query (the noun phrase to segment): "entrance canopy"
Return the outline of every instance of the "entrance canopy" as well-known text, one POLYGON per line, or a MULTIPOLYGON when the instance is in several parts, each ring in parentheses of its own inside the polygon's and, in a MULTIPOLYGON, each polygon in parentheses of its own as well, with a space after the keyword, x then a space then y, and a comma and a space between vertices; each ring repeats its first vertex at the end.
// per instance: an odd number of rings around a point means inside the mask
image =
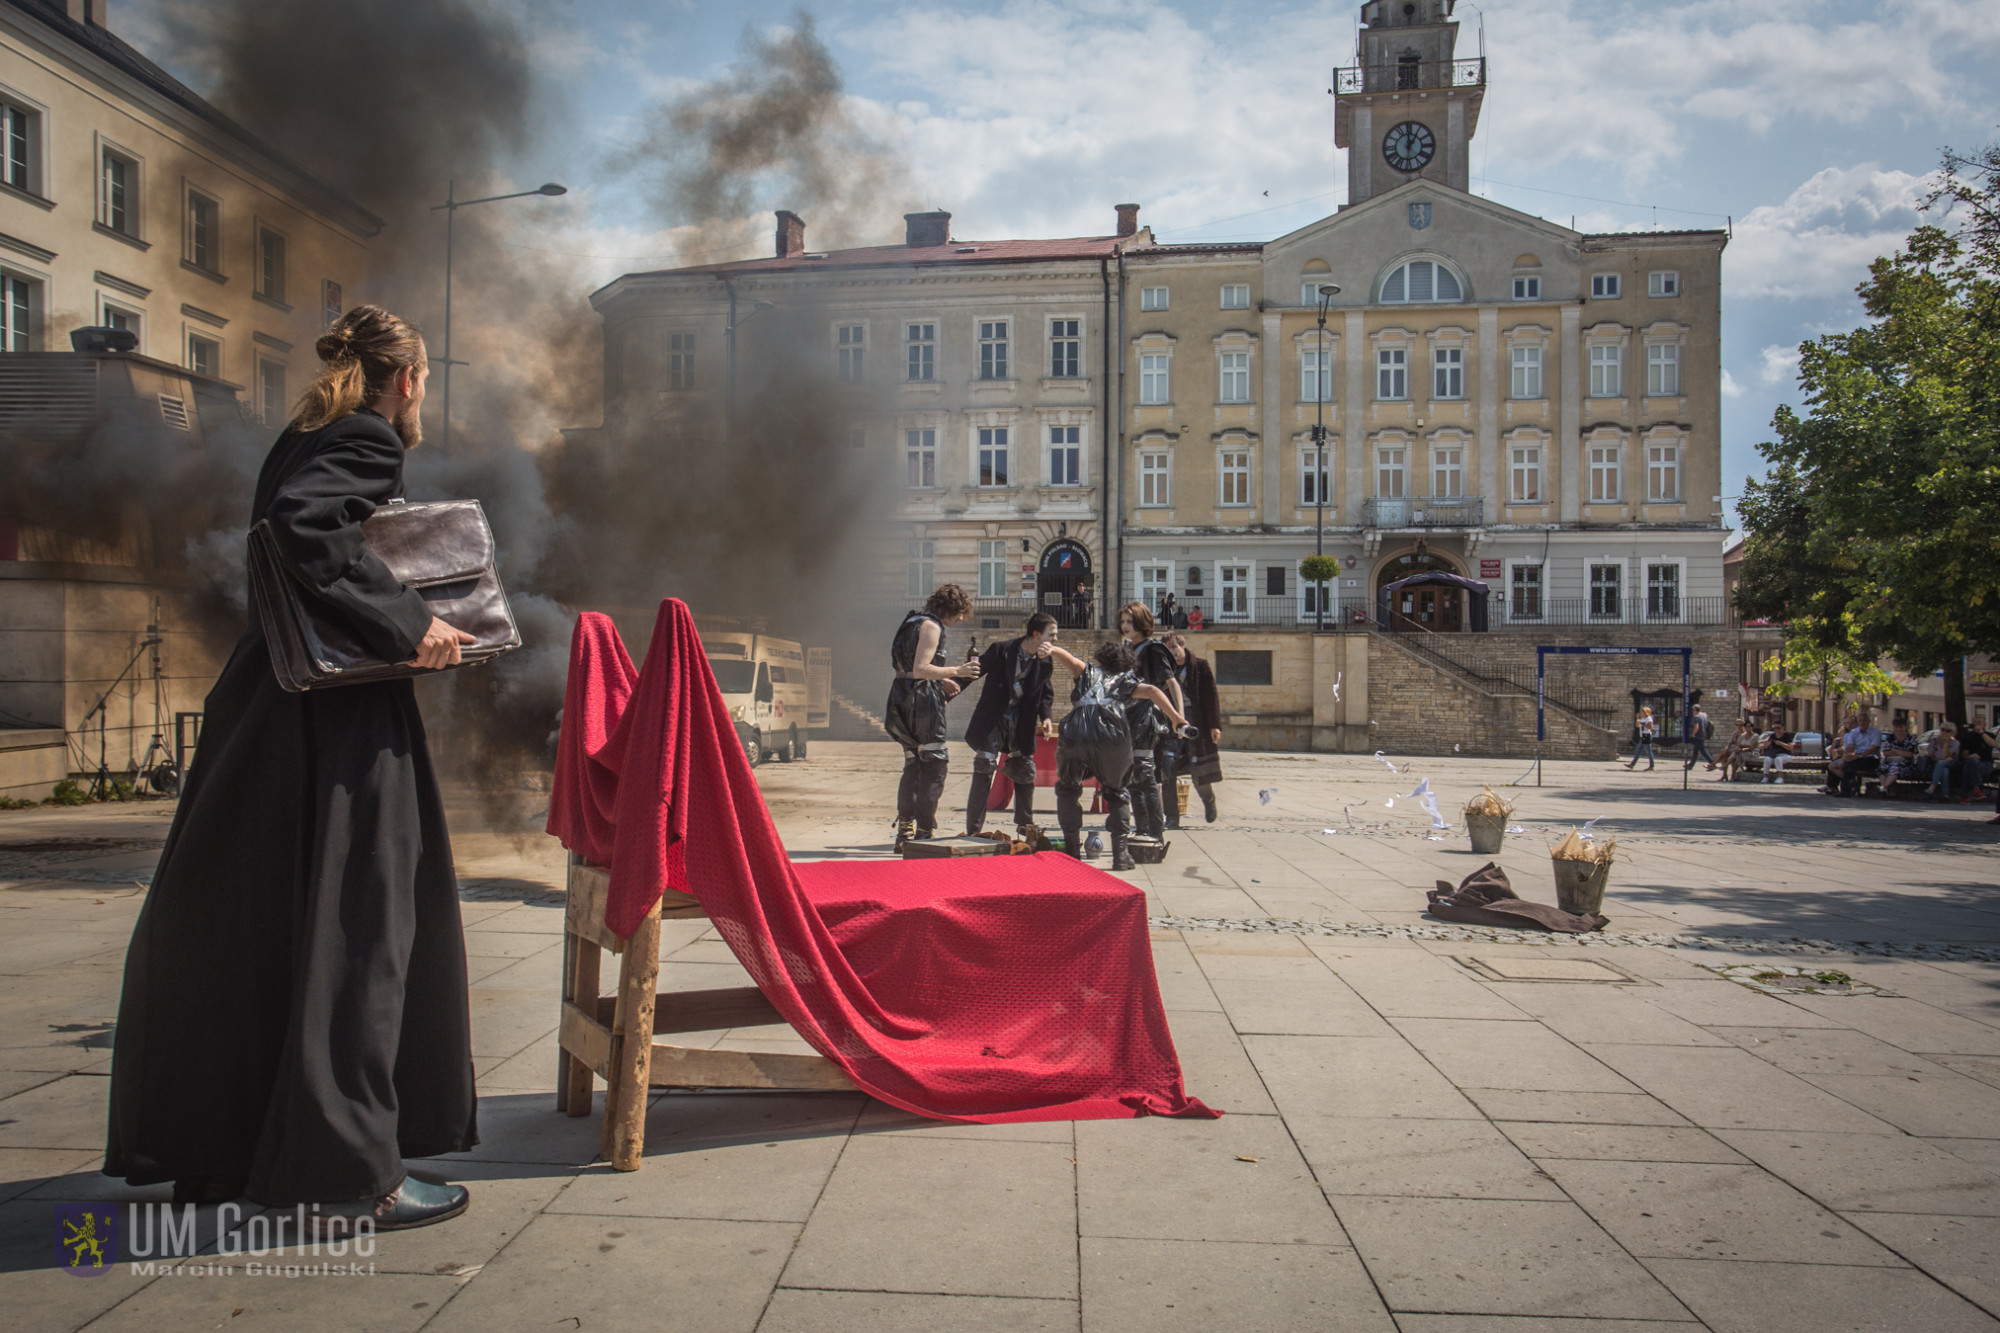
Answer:
POLYGON ((1472 632, 1486 632, 1489 626, 1488 609, 1489 586, 1484 582, 1444 571, 1429 571, 1405 577, 1379 587, 1377 591, 1377 625, 1386 630, 1396 629, 1392 612, 1396 595, 1405 588, 1426 586, 1461 590, 1467 595, 1468 627, 1472 632))

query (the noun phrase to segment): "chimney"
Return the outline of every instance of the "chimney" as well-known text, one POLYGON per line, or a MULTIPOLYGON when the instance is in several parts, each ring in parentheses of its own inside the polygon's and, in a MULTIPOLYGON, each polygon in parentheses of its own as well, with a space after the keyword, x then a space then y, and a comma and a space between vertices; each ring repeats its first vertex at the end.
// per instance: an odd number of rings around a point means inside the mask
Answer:
POLYGON ((1138 215, 1141 205, 1134 203, 1115 204, 1117 219, 1117 237, 1123 238, 1135 235, 1138 229, 1138 215))
POLYGON ((950 213, 945 211, 905 214, 907 247, 928 247, 943 246, 950 243, 950 213))
POLYGON ((788 210, 779 210, 776 214, 776 257, 796 257, 804 252, 805 223, 798 215, 788 210))
POLYGON ((107 12, 108 0, 65 0, 64 8, 69 18, 77 22, 91 25, 108 30, 109 26, 107 12))

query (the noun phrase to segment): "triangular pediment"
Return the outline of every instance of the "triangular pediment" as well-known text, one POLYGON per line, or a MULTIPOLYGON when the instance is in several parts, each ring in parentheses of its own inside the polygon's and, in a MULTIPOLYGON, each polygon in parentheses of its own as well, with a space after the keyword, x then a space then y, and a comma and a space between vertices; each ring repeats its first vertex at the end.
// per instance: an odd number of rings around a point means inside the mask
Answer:
POLYGON ((1492 234, 1493 229, 1517 229, 1525 237, 1533 237, 1547 244, 1579 244, 1583 233, 1490 200, 1419 178, 1310 223, 1265 244, 1266 257, 1318 242, 1329 245, 1345 241, 1344 233, 1375 229, 1389 216, 1407 220, 1410 203, 1428 202, 1432 206, 1429 226, 1410 229, 1412 247, 1422 247, 1426 234, 1468 223, 1492 234))

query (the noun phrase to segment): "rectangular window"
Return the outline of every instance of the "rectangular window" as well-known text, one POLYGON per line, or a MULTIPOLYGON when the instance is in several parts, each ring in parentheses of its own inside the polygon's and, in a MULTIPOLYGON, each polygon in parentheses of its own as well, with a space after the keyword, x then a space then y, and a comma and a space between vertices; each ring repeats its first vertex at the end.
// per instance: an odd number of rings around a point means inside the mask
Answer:
POLYGON ((857 324, 838 325, 836 330, 838 379, 842 382, 853 383, 860 382, 863 377, 863 359, 865 348, 865 326, 857 324))
POLYGON ((1143 564, 1138 567, 1140 600, 1150 609, 1156 609, 1171 588, 1170 566, 1163 564, 1143 564))
POLYGON ((1075 378, 1081 375, 1081 321, 1073 319, 1050 321, 1050 346, 1049 375, 1053 378, 1075 378))
POLYGON ((1331 503, 1327 452, 1309 447, 1301 453, 1301 506, 1314 507, 1331 503))
POLYGON ((33 340, 32 318, 34 305, 34 287, 28 280, 12 275, 0 275, 0 349, 9 352, 27 352, 32 350, 33 340))
POLYGON ((1250 492, 1250 452, 1246 449, 1227 449, 1220 452, 1220 505, 1225 506, 1247 506, 1251 503, 1250 492))
POLYGON ((1302 348, 1300 352, 1300 379, 1301 387, 1300 402, 1331 402, 1333 382, 1330 352, 1324 349, 1302 348))
POLYGON ((1273 653, 1268 650, 1219 650, 1213 653, 1216 681, 1217 685, 1266 686, 1273 684, 1273 653))
POLYGON ((1674 297, 1680 294, 1679 275, 1677 271, 1654 271, 1649 274, 1649 295, 1653 297, 1674 297))
POLYGON ((283 304, 286 300, 287 278, 286 268, 287 240, 283 234, 267 227, 259 227, 257 233, 258 267, 257 271, 256 294, 274 302, 283 304))
POLYGON ((1516 503, 1541 503, 1541 450, 1539 446, 1513 446, 1511 450, 1511 500, 1516 503))
POLYGON ((1220 298, 1220 309, 1247 309, 1250 304, 1249 293, 1250 289, 1247 284, 1226 284, 1221 287, 1220 298))
POLYGON ((323 329, 330 329, 343 312, 343 296, 341 284, 330 279, 325 279, 322 284, 322 321, 323 329))
POLYGON ((216 340, 196 334, 188 334, 186 367, 194 373, 213 377, 219 375, 220 345, 216 340))
POLYGON ((1464 393, 1463 351, 1459 348, 1439 348, 1434 350, 1434 376, 1433 397, 1439 399, 1463 399, 1464 393))
POLYGON ((1680 582, 1681 570, 1679 564, 1648 564, 1647 569, 1647 613, 1649 618, 1664 619, 1677 619, 1681 613, 1680 582))
POLYGON ((1225 565, 1218 568, 1221 596, 1220 617, 1226 619, 1248 619, 1251 614, 1250 566, 1246 565, 1225 565))
POLYGON ((1384 348, 1377 351, 1378 376, 1377 399, 1385 401, 1400 401, 1408 398, 1406 350, 1398 348, 1384 348))
POLYGON ((1656 397, 1677 396, 1680 392, 1680 348, 1678 344, 1654 344, 1648 346, 1648 395, 1656 397))
POLYGON ((1515 565, 1511 570, 1509 615, 1511 619, 1539 619, 1543 613, 1542 606, 1543 586, 1541 565, 1515 565))
POLYGON ((1169 455, 1163 452, 1141 452, 1139 459, 1140 507, 1167 507, 1171 504, 1169 455))
POLYGON ((1595 299, 1615 299, 1621 295, 1621 280, 1619 274, 1596 274, 1591 276, 1591 296, 1595 299))
POLYGON ((984 597, 1005 597, 1007 593, 1007 553, 1009 544, 1005 539, 982 540, 978 544, 978 595, 984 597))
POLYGON ((1655 502, 1677 502, 1681 499, 1679 479, 1679 450, 1678 445, 1648 445, 1648 500, 1655 502))
POLYGON ((219 237, 218 206, 215 200, 191 190, 186 195, 187 208, 184 258, 195 267, 210 272, 219 270, 219 237))
POLYGON ((1622 347, 1615 345, 1592 345, 1589 350, 1589 398, 1615 398, 1622 396, 1622 347))
POLYGON ((1081 484, 1082 471, 1081 467, 1082 449, 1080 437, 1081 427, 1073 426, 1053 426, 1049 428, 1050 450, 1050 485, 1055 486, 1075 486, 1081 484))
POLYGON ((1141 297, 1141 311, 1161 311, 1169 308, 1169 289, 1164 286, 1142 288, 1141 297))
POLYGON ((1002 428, 979 428, 977 453, 978 485, 984 487, 1005 487, 1009 485, 1009 429, 1002 428))
POLYGON ((1400 446, 1379 447, 1376 452, 1376 495, 1380 498, 1403 498, 1406 493, 1406 449, 1400 446))
POLYGON ((1542 397, 1542 348, 1532 347, 1514 347, 1511 352, 1511 397, 1515 399, 1538 399, 1542 397))
POLYGON ((1315 584, 1302 581, 1300 585, 1301 603, 1301 616, 1317 619, 1323 610, 1329 615, 1336 613, 1338 598, 1332 583, 1315 584))
POLYGON ((1169 403, 1169 355, 1164 353, 1140 355, 1140 404, 1145 405, 1164 405, 1169 403))
POLYGON ((139 213, 137 164, 131 159, 107 147, 102 153, 99 222, 110 230, 128 236, 136 236, 139 213))
POLYGON ((929 382, 936 378, 936 327, 934 323, 909 323, 906 327, 906 379, 911 382, 929 382))
POLYGON ((1513 278, 1513 298, 1519 300, 1538 300, 1541 296, 1541 278, 1537 276, 1517 277, 1513 278))
POLYGON ((1300 305, 1308 307, 1316 308, 1323 297, 1320 289, 1322 285, 1332 285, 1327 274, 1314 278, 1310 278, 1303 283, 1301 288, 1300 305))
POLYGON ((928 489, 937 487, 936 468, 937 464, 936 433, 935 429, 914 429, 905 431, 906 453, 906 486, 913 489, 928 489))
POLYGON ((907 597, 914 604, 919 604, 931 594, 935 587, 934 568, 934 542, 930 540, 911 540, 906 542, 907 597))
POLYGON ((258 364, 258 400, 263 422, 268 427, 282 426, 288 419, 288 404, 286 390, 286 368, 284 363, 260 358, 258 364))
POLYGON ((1463 447, 1456 445, 1440 445, 1433 448, 1434 475, 1432 496, 1439 499, 1457 499, 1463 497, 1463 447))
POLYGON ((1588 450, 1589 498, 1591 503, 1613 503, 1620 500, 1620 448, 1616 445, 1591 445, 1588 450))
POLYGON ((668 340, 669 353, 668 364, 668 388, 678 390, 693 389, 695 382, 695 334, 691 332, 670 334, 668 340))
POLYGON ((1249 378, 1249 362, 1250 356, 1248 352, 1224 352, 1219 354, 1219 379, 1218 402, 1236 404, 1250 402, 1249 378))
POLYGON ((1009 320, 979 321, 980 367, 979 379, 984 380, 1004 380, 1009 378, 1009 320))
POLYGON ((38 165, 39 146, 39 115, 35 112, 10 102, 0 102, 0 181, 16 189, 33 194, 41 194, 38 165))
POLYGON ((1592 564, 1589 569, 1589 613, 1593 618, 1622 618, 1622 566, 1618 564, 1592 564))
POLYGON ((1266 596, 1281 597, 1286 594, 1286 568, 1282 565, 1275 564, 1266 566, 1266 596))

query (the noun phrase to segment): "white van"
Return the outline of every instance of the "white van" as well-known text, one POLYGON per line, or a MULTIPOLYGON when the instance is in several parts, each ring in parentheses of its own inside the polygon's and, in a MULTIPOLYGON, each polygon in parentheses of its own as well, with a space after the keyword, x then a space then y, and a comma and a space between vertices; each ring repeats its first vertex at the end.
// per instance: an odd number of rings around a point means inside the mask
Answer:
POLYGON ((701 635, 708 660, 750 761, 754 765, 773 755, 785 762, 806 759, 809 735, 830 726, 831 656, 829 648, 804 649, 799 643, 754 633, 711 631, 701 635))

